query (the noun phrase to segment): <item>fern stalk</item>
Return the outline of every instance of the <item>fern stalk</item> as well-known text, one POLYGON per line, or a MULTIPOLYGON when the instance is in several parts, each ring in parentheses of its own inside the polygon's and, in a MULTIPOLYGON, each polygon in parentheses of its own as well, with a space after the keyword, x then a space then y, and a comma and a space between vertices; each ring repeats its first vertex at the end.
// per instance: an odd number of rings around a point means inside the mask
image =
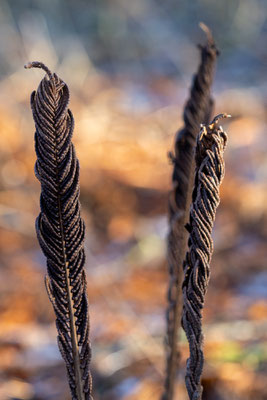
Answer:
POLYGON ((42 68, 47 74, 42 80, 37 90, 31 94, 31 106, 36 129, 35 136, 35 147, 37 158, 35 166, 35 174, 41 184, 40 206, 41 211, 36 221, 36 232, 42 250, 47 260, 47 274, 45 281, 48 294, 56 315, 56 325, 58 333, 58 343, 61 354, 66 364, 69 384, 73 400, 92 400, 92 382, 89 367, 91 356, 91 349, 89 339, 89 323, 88 302, 86 288, 84 240, 84 233, 85 227, 80 215, 79 189, 79 163, 76 156, 74 146, 71 141, 74 125, 72 113, 68 108, 69 98, 69 88, 56 74, 52 74, 46 66, 39 62, 30 62, 24 68, 42 68))
POLYGON ((207 42, 205 46, 199 46, 201 50, 201 61, 196 75, 194 76, 189 98, 185 106, 183 115, 184 123, 184 127, 176 133, 174 154, 170 153, 170 157, 173 163, 173 169, 172 180, 173 188, 170 194, 169 201, 169 227, 167 256, 169 271, 168 303, 166 315, 167 323, 166 348, 166 370, 164 390, 161 400, 172 400, 174 397, 175 376, 179 368, 180 357, 180 353, 178 345, 178 331, 180 324, 182 312, 182 295, 183 263, 186 253, 188 236, 185 227, 189 219, 189 210, 193 187, 194 157, 194 151, 196 144, 196 138, 199 131, 199 127, 201 123, 208 123, 213 107, 213 101, 211 97, 211 88, 213 80, 216 60, 218 53, 210 32, 204 24, 201 24, 201 28, 206 32, 207 38, 207 42))
POLYGON ((216 211, 220 201, 219 188, 224 176, 224 172, 225 168, 223 156, 227 140, 227 135, 218 124, 219 120, 231 116, 224 114, 219 114, 208 126, 202 125, 197 141, 196 156, 196 166, 194 186, 192 197, 192 204, 190 208, 190 219, 187 228, 190 234, 188 244, 189 248, 187 252, 184 264, 183 299, 183 309, 182 324, 186 334, 189 344, 190 356, 187 361, 187 365, 185 381, 190 400, 201 400, 203 390, 200 383, 204 361, 203 351, 202 312, 204 305, 204 301, 210 277, 210 264, 213 251, 213 242, 211 237, 216 211))

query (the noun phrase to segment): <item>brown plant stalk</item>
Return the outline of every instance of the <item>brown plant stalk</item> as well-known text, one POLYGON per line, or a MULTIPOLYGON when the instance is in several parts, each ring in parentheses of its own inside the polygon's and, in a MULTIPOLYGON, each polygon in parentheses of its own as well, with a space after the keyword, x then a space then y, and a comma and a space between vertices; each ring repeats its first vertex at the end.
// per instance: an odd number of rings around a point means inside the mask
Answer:
POLYGON ((31 106, 36 129, 35 136, 35 147, 37 158, 35 166, 35 174, 41 184, 40 206, 41 211, 36 221, 36 232, 42 251, 46 257, 48 274, 45 281, 48 294, 56 315, 56 325, 58 333, 58 345, 62 356, 66 364, 70 389, 73 400, 92 400, 92 385, 89 367, 91 356, 91 349, 89 341, 89 321, 88 302, 86 288, 84 240, 85 225, 80 215, 79 190, 79 163, 76 156, 74 146, 71 141, 74 127, 74 122, 72 114, 68 108, 69 98, 69 88, 56 74, 52 74, 46 66, 39 62, 30 62, 24 68, 42 68, 46 73, 37 90, 31 94, 31 106))
POLYGON ((204 359, 203 352, 202 311, 204 306, 204 301, 210 276, 210 264, 213 251, 213 242, 211 237, 216 211, 220 201, 219 188, 224 176, 224 168, 225 170, 223 155, 227 140, 227 135, 218 124, 220 119, 230 117, 225 114, 220 114, 207 126, 203 125, 197 138, 196 157, 195 155, 196 165, 194 187, 192 198, 192 203, 190 209, 190 219, 187 228, 189 233, 188 248, 184 264, 183 299, 183 309, 182 324, 189 342, 190 356, 187 361, 187 365, 185 381, 190 400, 202 400, 202 387, 200 381, 203 368, 204 359))
POLYGON ((218 52, 210 32, 206 26, 202 23, 202 29, 204 29, 207 35, 207 42, 205 46, 199 46, 201 50, 201 61, 196 75, 194 76, 189 98, 185 106, 183 115, 184 123, 184 127, 176 133, 174 154, 170 154, 173 165, 172 183, 173 187, 169 197, 169 231, 167 243, 167 257, 169 270, 168 305, 166 314, 167 324, 166 347, 166 371, 164 392, 162 396, 162 400, 172 400, 174 396, 175 377, 179 367, 180 357, 180 353, 178 345, 178 332, 180 324, 182 312, 182 295, 183 263, 186 253, 188 236, 185 227, 189 220, 189 210, 193 187, 194 155, 194 151, 196 144, 196 138, 199 131, 200 124, 207 123, 210 119, 213 107, 213 101, 211 97, 211 89, 218 52))

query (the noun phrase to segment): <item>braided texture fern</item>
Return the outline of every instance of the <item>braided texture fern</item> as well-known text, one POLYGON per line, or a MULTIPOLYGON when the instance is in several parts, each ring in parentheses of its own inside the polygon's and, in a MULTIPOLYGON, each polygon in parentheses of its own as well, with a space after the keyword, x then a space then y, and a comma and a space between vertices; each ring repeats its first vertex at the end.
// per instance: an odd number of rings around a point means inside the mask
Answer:
POLYGON ((35 166, 35 174, 41 184, 40 213, 36 221, 36 230, 38 239, 43 252, 46 257, 48 274, 45 281, 48 294, 56 315, 56 321, 59 349, 66 364, 70 388, 73 400, 87 400, 92 399, 92 387, 89 366, 91 355, 91 350, 89 340, 89 327, 88 304, 86 289, 84 239, 85 227, 80 215, 79 192, 79 163, 76 157, 74 147, 71 141, 73 132, 74 124, 72 113, 68 108, 69 98, 69 90, 67 86, 56 74, 52 74, 46 66, 38 62, 31 62, 24 68, 41 67, 47 74, 42 80, 37 90, 31 94, 31 106, 36 129, 35 136, 35 147, 37 158, 35 166))
POLYGON ((193 187, 194 155, 194 151, 196 144, 196 138, 199 131, 199 127, 201 123, 208 123, 212 112, 213 104, 211 97, 211 89, 214 73, 216 60, 218 52, 211 35, 207 28, 203 27, 206 31, 208 40, 205 46, 199 46, 201 50, 201 61, 197 72, 193 80, 189 99, 186 104, 184 110, 184 127, 176 134, 174 154, 170 153, 170 157, 173 163, 173 173, 172 177, 173 187, 169 199, 169 224, 170 228, 168 238, 168 249, 167 254, 169 271, 168 305, 166 314, 167 324, 166 362, 167 366, 166 370, 165 387, 162 400, 173 400, 175 375, 177 371, 180 356, 177 344, 177 335, 182 313, 182 295, 183 261, 186 253, 187 237, 185 226, 189 219, 189 209, 193 187))
POLYGON ((189 232, 188 250, 184 264, 183 301, 183 309, 182 324, 189 342, 190 356, 187 361, 186 380, 186 385, 190 400, 200 400, 202 397, 202 387, 200 383, 204 360, 202 347, 203 345, 202 322, 202 311, 204 304, 204 300, 210 276, 210 263, 213 250, 213 242, 211 236, 216 210, 219 204, 220 199, 219 194, 219 187, 224 176, 224 164, 223 155, 227 139, 226 133, 218 125, 218 121, 222 118, 229 117, 225 114, 220 114, 207 126, 203 125, 197 140, 196 157, 195 155, 196 167, 194 187, 192 198, 192 204, 190 210, 190 220, 187 228, 189 232))

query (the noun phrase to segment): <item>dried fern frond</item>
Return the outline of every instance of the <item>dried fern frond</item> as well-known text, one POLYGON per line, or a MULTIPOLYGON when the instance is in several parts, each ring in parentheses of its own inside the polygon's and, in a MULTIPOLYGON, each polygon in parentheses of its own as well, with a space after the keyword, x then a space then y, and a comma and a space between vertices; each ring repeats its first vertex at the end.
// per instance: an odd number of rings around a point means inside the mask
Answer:
POLYGON ((219 193, 219 188, 224 176, 224 164, 223 155, 227 140, 226 134, 218 124, 219 119, 229 117, 225 114, 220 114, 207 126, 203 125, 197 139, 195 180, 190 211, 190 220, 187 228, 189 232, 188 250, 184 264, 183 299, 183 309, 182 324, 189 342, 190 356, 187 361, 186 380, 186 385, 190 400, 200 400, 202 397, 202 387, 200 383, 204 360, 203 352, 202 348, 203 344, 202 323, 202 311, 210 275, 210 263, 213 250, 213 244, 211 235, 216 212, 220 200, 219 193))
POLYGON ((37 90, 31 94, 31 106, 36 129, 35 136, 35 147, 37 158, 35 166, 35 174, 41 184, 41 190, 40 203, 41 211, 36 221, 36 231, 39 242, 47 261, 47 267, 46 288, 55 312, 59 349, 66 364, 70 388, 73 400, 92 400, 92 386, 89 365, 91 357, 91 350, 89 340, 89 323, 88 302, 86 288, 84 240, 85 225, 80 215, 79 189, 79 165, 71 139, 73 134, 74 122, 72 114, 68 108, 69 98, 69 88, 56 74, 52 74, 46 66, 39 62, 30 62, 24 68, 42 68, 47 74, 42 80, 37 90))
POLYGON ((174 395, 174 386, 175 378, 179 365, 180 354, 178 350, 178 330, 180 325, 182 310, 182 296, 183 262, 186 252, 188 236, 185 227, 189 219, 189 209, 193 187, 194 157, 194 152, 196 144, 196 138, 199 131, 200 124, 209 122, 213 106, 213 101, 211 97, 211 89, 218 52, 210 32, 202 23, 202 29, 204 29, 207 35, 207 43, 203 46, 199 46, 201 50, 201 61, 197 72, 193 79, 190 95, 184 109, 184 127, 176 133, 174 154, 170 153, 170 157, 173 163, 173 172, 172 176, 173 188, 170 194, 169 201, 169 227, 167 256, 169 272, 168 305, 166 315, 167 322, 166 353, 166 368, 165 389, 161 400, 172 400, 174 395))

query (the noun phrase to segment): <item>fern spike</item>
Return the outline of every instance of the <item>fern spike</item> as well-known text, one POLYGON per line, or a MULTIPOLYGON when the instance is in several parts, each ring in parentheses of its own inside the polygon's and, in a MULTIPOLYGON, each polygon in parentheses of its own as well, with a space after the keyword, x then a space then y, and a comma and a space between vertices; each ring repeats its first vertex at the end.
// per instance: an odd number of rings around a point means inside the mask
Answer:
POLYGON ((178 343, 178 331, 180 324, 182 312, 182 294, 183 262, 186 253, 188 236, 185 227, 189 219, 189 208, 193 189, 194 155, 196 140, 200 124, 209 122, 213 106, 213 101, 211 97, 211 89, 218 52, 209 29, 202 23, 201 28, 205 31, 207 38, 207 43, 203 46, 199 46, 201 50, 201 61, 197 72, 193 79, 190 96, 185 106, 183 115, 184 123, 184 127, 176 133, 174 154, 170 153, 170 157, 173 163, 172 185, 173 187, 169 197, 169 231, 167 243, 167 255, 169 271, 169 283, 167 299, 168 303, 166 315, 167 322, 166 351, 166 365, 165 386, 162 400, 172 400, 174 397, 174 386, 176 373, 179 368, 180 354, 178 343))
POLYGON ((189 232, 188 251, 184 263, 183 300, 183 309, 182 324, 186 334, 189 344, 190 356, 187 362, 187 367, 185 380, 188 393, 190 400, 202 400, 202 387, 200 383, 204 360, 203 351, 202 312, 204 304, 204 300, 210 276, 210 264, 213 251, 213 243, 211 235, 216 212, 220 200, 219 193, 219 188, 224 176, 224 164, 223 155, 227 140, 226 134, 218 124, 219 119, 231 117, 225 114, 219 114, 208 126, 202 125, 197 141, 196 154, 195 158, 196 164, 194 187, 192 198, 192 203, 190 209, 190 219, 187 228, 189 232))
POLYGON ((68 108, 69 98, 69 88, 55 73, 51 73, 45 65, 39 62, 30 62, 24 68, 41 68, 46 72, 46 76, 42 79, 37 90, 31 94, 31 106, 36 129, 35 136, 35 148, 37 159, 35 166, 35 174, 41 184, 40 206, 41 211, 36 221, 36 231, 40 246, 47 260, 47 275, 45 281, 48 294, 56 315, 56 325, 58 333, 58 345, 62 356, 66 364, 69 384, 73 400, 92 400, 92 383, 89 367, 91 356, 91 349, 89 339, 89 323, 88 302, 86 288, 84 239, 85 227, 80 215, 79 192, 79 163, 76 156, 74 146, 71 141, 74 127, 74 120, 71 112, 68 108))

